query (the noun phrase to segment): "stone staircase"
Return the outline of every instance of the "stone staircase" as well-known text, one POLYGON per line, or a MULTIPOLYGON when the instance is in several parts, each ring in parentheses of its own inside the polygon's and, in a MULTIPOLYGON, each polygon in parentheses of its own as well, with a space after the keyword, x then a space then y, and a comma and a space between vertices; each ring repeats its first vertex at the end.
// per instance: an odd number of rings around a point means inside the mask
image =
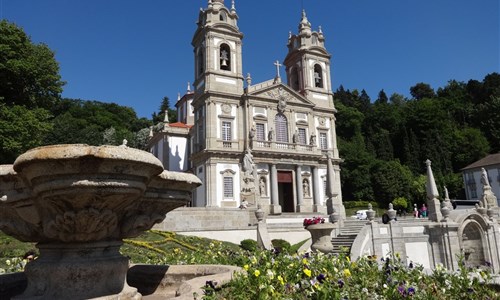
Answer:
POLYGON ((344 227, 340 229, 340 231, 337 237, 332 238, 333 249, 332 253, 336 254, 340 254, 346 251, 349 253, 352 245, 356 237, 359 233, 366 223, 366 220, 349 219, 349 218, 344 221, 344 227))

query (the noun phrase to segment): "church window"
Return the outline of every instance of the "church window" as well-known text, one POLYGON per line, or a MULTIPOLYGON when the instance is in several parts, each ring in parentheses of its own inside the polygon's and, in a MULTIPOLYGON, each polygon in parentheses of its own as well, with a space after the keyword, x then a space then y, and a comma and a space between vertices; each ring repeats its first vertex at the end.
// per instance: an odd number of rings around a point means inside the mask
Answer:
POLYGON ((224 176, 223 179, 223 188, 224 198, 233 198, 234 193, 233 188, 233 177, 231 176, 224 176))
POLYGON ((257 123, 256 126, 256 139, 260 141, 264 141, 265 139, 265 125, 261 123, 257 123))
POLYGON ((293 68, 292 68, 290 76, 290 82, 292 89, 296 90, 294 91, 299 91, 300 89, 299 78, 299 74, 298 69, 299 68, 295 67, 293 68))
POLYGON ((198 48, 197 57, 197 61, 198 69, 197 67, 198 72, 198 76, 200 76, 204 73, 205 69, 204 52, 203 48, 199 47, 201 48, 198 48))
POLYGON ((223 70, 230 71, 231 69, 231 52, 230 47, 226 44, 222 44, 220 47, 220 51, 219 55, 220 61, 220 69, 223 70))
POLYGON ((312 38, 312 43, 313 45, 317 45, 318 43, 318 37, 315 35, 313 35, 312 38))
POLYGON ((315 87, 319 88, 323 88, 323 72, 321 66, 318 64, 317 63, 314 67, 314 79, 315 87))
POLYGON ((320 146, 321 149, 324 150, 328 149, 327 134, 324 132, 320 132, 319 136, 320 146))
POLYGON ((298 140, 299 144, 307 144, 306 139, 307 141, 306 132, 306 128, 298 128, 298 140))
POLYGON ((223 121, 222 124, 222 140, 225 141, 231 141, 232 139, 232 126, 231 122, 227 121, 223 121))
POLYGON ((275 118, 276 137, 276 141, 279 142, 283 142, 287 143, 289 142, 288 131, 288 124, 286 116, 285 116, 281 114, 277 114, 275 118))
POLYGON ((227 15, 225 11, 221 11, 219 18, 221 20, 219 21, 226 22, 227 18, 227 15))

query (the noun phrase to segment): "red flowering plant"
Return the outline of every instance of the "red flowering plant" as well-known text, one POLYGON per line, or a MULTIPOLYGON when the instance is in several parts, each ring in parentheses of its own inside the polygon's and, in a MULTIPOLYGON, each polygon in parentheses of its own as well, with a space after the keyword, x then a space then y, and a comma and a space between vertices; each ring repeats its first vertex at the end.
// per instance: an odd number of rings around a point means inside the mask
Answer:
POLYGON ((303 226, 308 227, 310 225, 318 224, 323 223, 325 223, 325 219, 321 217, 316 216, 312 218, 308 218, 304 219, 303 224, 303 226))

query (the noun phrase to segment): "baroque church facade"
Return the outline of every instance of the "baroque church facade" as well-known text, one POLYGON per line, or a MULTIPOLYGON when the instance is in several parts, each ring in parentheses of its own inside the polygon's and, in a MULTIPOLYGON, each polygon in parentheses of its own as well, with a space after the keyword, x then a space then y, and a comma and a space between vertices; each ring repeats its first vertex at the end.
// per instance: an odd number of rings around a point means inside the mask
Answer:
POLYGON ((193 194, 192 206, 207 207, 238 208, 242 205, 259 206, 270 214, 279 214, 286 212, 306 212, 331 213, 335 210, 345 218, 340 182, 340 164, 335 127, 335 111, 330 73, 330 55, 325 47, 325 40, 321 29, 313 31, 305 13, 301 17, 297 34, 289 34, 287 55, 283 62, 287 80, 282 80, 280 73, 281 64, 276 62, 277 73, 275 78, 264 82, 252 83, 250 74, 244 75, 242 61, 242 34, 237 25, 238 17, 233 0, 228 8, 222 0, 209 0, 206 8, 200 11, 192 43, 194 50, 194 78, 192 90, 188 83, 188 92, 177 100, 178 122, 174 123, 164 122, 150 132, 149 150, 161 160, 166 168, 173 171, 189 171, 198 176, 203 184, 193 194))

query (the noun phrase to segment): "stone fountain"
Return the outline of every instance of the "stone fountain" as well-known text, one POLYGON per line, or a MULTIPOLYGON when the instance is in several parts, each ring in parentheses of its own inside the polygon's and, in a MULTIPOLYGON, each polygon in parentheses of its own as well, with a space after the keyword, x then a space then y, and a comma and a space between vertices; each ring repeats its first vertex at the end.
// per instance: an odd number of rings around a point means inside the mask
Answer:
POLYGON ((18 157, 14 165, 0 165, 0 230, 22 241, 36 243, 40 253, 39 258, 27 264, 25 271, 28 287, 15 299, 140 299, 141 295, 136 288, 128 286, 126 280, 130 260, 119 253, 123 239, 137 236, 163 220, 167 212, 187 204, 192 190, 202 183, 195 175, 164 171, 161 162, 150 153, 123 146, 54 145, 32 149, 18 157))

